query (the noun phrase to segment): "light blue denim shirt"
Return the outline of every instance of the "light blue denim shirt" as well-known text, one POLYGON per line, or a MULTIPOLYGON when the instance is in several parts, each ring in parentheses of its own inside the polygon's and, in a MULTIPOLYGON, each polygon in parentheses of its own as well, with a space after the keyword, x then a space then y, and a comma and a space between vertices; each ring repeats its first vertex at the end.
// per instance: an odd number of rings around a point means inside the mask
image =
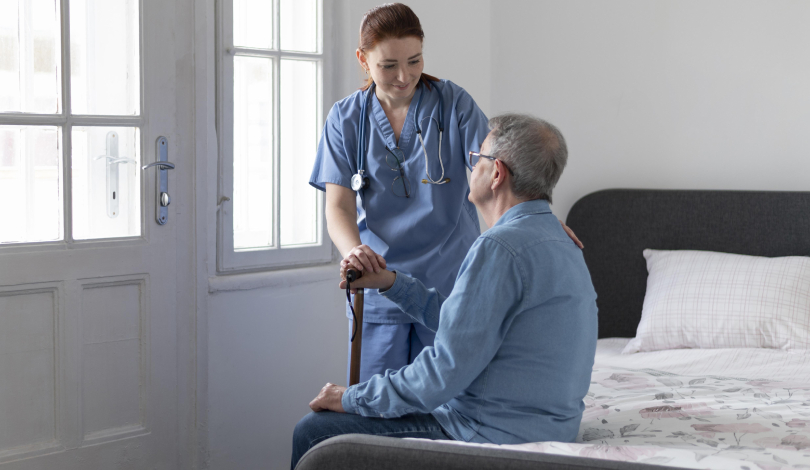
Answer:
POLYGON ((596 296, 582 253, 563 230, 545 200, 523 202, 508 210, 495 225, 476 240, 462 264, 451 294, 446 298, 434 289, 428 289, 418 280, 398 273, 395 283, 384 295, 417 321, 437 331, 434 346, 425 348, 410 365, 374 376, 368 381, 348 388, 341 399, 345 412, 366 416, 392 418, 412 413, 432 413, 447 433, 457 440, 482 443, 510 444, 540 441, 573 441, 577 434, 584 405, 582 400, 588 391, 597 340, 597 317, 596 296))

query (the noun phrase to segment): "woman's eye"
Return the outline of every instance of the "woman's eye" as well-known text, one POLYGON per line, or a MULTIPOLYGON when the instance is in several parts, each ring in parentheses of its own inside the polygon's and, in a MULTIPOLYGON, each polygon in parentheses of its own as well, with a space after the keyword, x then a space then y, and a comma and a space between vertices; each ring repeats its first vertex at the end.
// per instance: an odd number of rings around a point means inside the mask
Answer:
POLYGON ((388 70, 386 69, 391 69, 395 66, 393 65, 385 65, 381 66, 382 68, 388 70))
POLYGON ((415 60, 410 62, 411 65, 415 65, 419 63, 421 61, 419 60, 415 60))

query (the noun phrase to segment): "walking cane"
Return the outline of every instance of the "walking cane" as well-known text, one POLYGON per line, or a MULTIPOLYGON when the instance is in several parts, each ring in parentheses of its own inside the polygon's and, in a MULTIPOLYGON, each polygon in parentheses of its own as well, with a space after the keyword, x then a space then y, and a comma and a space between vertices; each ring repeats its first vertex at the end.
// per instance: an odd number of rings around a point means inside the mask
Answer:
MULTIPOLYGON (((360 287, 357 291, 354 297, 354 304, 352 308, 354 332, 351 341, 351 353, 350 364, 349 385, 354 385, 359 383, 362 342, 364 295, 364 290, 360 287)), ((363 273, 350 269, 346 272, 346 279, 347 299, 350 299, 350 283, 359 279, 363 273)))

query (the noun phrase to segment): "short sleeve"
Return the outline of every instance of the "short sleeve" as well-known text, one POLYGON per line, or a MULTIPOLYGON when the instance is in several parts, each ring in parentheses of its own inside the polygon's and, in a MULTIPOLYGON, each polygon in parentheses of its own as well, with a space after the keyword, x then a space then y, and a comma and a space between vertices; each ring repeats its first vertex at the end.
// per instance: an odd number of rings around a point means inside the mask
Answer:
POLYGON ((326 120, 318 147, 315 161, 309 183, 318 190, 325 191, 325 183, 331 183, 336 184, 349 188, 353 170, 353 164, 354 154, 347 151, 346 141, 343 130, 344 124, 337 104, 331 108, 326 120))

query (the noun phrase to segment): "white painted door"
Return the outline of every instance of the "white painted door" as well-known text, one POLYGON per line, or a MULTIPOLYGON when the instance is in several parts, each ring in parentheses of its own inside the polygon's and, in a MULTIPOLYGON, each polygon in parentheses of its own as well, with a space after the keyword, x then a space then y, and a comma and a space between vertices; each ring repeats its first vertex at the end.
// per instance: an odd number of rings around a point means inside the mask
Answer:
MULTIPOLYGON (((176 78, 175 33, 175 3, 161 0, 0 0, 0 227, 0 469, 168 469, 177 467, 177 357, 175 223, 173 205, 169 204, 166 224, 155 223, 155 168, 141 171, 141 166, 155 161, 158 136, 167 137, 168 160, 177 164, 176 172, 185 171, 173 150, 176 125, 175 95, 176 78)), ((170 170, 168 194, 173 194, 175 177, 170 170)))

